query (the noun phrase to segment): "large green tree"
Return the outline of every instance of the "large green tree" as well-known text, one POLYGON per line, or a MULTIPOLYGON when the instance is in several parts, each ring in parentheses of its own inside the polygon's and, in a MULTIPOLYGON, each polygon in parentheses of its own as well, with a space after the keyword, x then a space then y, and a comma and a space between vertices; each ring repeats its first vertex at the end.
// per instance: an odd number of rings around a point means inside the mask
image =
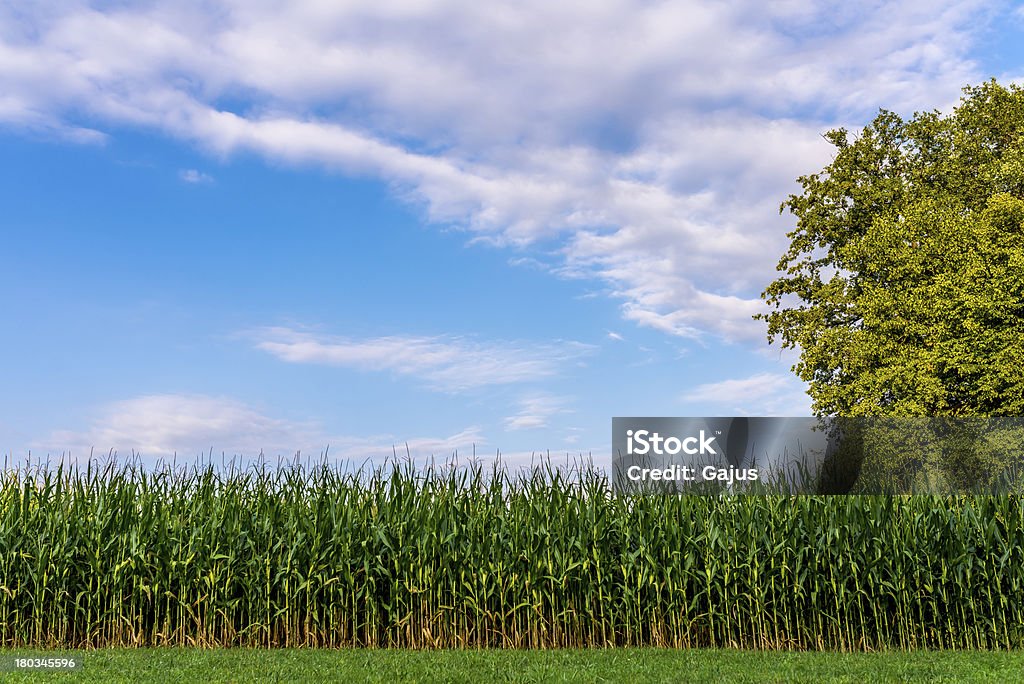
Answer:
POLYGON ((815 413, 824 416, 1004 416, 1024 414, 1024 88, 1004 87, 993 81, 967 89, 952 114, 917 113, 908 121, 884 109, 857 137, 840 128, 825 135, 835 148, 834 160, 820 172, 798 178, 803 192, 792 195, 780 207, 797 217, 789 248, 777 264, 781 275, 761 294, 772 310, 759 317, 767 321, 769 339, 800 351, 799 361, 792 369, 808 383, 815 413))

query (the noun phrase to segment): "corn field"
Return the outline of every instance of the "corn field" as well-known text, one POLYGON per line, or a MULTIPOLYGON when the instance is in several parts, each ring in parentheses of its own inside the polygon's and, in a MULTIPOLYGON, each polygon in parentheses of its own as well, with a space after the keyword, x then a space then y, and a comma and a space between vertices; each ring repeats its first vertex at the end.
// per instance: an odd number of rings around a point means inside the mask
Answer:
POLYGON ((135 466, 90 466, 84 469, 8 470, 0 484, 0 642, 4 646, 81 647, 123 645, 169 645, 293 647, 532 648, 607 646, 743 647, 756 649, 1017 648, 1024 642, 1024 509, 1015 493, 943 498, 926 496, 611 496, 606 475, 592 468, 542 469, 516 475, 477 467, 427 470, 397 465, 356 474, 325 466, 222 471, 207 466, 149 471, 135 466))

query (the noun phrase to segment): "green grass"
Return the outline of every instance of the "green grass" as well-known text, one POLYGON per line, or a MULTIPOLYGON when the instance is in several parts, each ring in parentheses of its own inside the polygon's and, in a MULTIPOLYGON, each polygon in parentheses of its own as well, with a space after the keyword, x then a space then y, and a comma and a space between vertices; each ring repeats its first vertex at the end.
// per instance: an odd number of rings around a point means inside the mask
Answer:
MULTIPOLYGON (((748 651, 643 649, 428 651, 392 650, 331 650, 289 649, 285 650, 160 648, 97 650, 77 653, 85 658, 83 671, 70 673, 2 674, 3 681, 148 682, 385 682, 629 682, 848 682, 859 684, 878 682, 1024 682, 1024 652, 932 651, 865 653, 752 652, 748 651)), ((28 651, 4 651, 2 657, 28 651)))
POLYGON ((565 648, 596 646, 842 650, 946 648, 1018 649, 1024 646, 1024 508, 1018 495, 936 496, 611 496, 605 474, 591 470, 534 472, 521 477, 478 469, 426 472, 401 467, 356 475, 325 468, 219 473, 207 467, 156 472, 113 466, 69 474, 65 470, 0 474, 0 645, 9 647, 212 646, 268 647, 565 648))

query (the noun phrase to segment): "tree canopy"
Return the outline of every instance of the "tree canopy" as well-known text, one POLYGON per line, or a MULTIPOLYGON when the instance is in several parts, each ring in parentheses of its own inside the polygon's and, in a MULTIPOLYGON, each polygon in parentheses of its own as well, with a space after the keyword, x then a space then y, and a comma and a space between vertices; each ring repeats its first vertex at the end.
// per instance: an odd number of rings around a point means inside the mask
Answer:
POLYGON ((842 128, 825 134, 835 148, 834 160, 820 172, 798 178, 803 192, 790 196, 779 208, 797 217, 789 247, 778 263, 779 276, 761 294, 772 310, 757 317, 767 321, 769 339, 800 351, 794 372, 807 382, 816 415, 1007 416, 1024 414, 1024 89, 991 81, 966 89, 958 105, 949 116, 936 111, 917 113, 908 121, 885 109, 855 138, 842 128))

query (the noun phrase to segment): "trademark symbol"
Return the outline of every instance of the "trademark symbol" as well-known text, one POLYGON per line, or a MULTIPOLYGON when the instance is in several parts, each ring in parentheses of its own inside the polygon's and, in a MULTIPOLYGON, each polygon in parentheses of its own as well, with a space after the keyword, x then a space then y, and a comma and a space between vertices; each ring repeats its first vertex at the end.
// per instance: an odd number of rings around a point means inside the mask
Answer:
POLYGON ((721 430, 717 430, 715 431, 716 435, 722 435, 722 431, 721 430))

